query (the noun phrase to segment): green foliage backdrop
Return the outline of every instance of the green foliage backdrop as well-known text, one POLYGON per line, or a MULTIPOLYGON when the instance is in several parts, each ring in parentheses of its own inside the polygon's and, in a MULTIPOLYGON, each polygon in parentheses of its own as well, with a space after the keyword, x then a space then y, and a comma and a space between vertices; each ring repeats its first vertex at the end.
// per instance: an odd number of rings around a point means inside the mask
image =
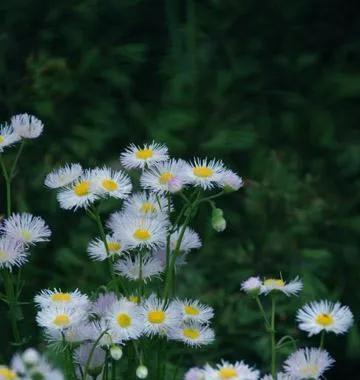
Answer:
MULTIPOLYGON (((53 167, 69 161, 79 161, 85 166, 108 164, 118 167, 120 151, 130 142, 158 141, 166 143, 173 154, 187 158, 195 155, 221 158, 247 180, 245 189, 221 203, 228 221, 228 229, 220 235, 212 231, 205 212, 194 225, 205 242, 204 248, 190 256, 190 264, 182 274, 178 285, 185 296, 200 296, 218 310, 215 324, 218 340, 211 349, 183 358, 184 367, 200 362, 223 358, 257 361, 268 343, 260 337, 262 325, 254 305, 239 293, 240 282, 250 274, 275 275, 281 271, 286 278, 300 274, 306 285, 300 299, 284 302, 281 311, 284 329, 293 331, 301 341, 306 335, 295 331, 294 314, 299 303, 326 297, 348 304, 356 316, 360 315, 358 239, 360 219, 356 209, 359 199, 360 146, 358 137, 360 81, 359 10, 356 2, 335 0, 271 1, 238 0, 212 1, 81 0, 51 2, 41 0, 3 0, 0 5, 0 115, 4 122, 14 113, 32 112, 45 122, 46 130, 40 140, 28 145, 16 181, 15 205, 18 210, 29 210, 45 218, 54 231, 51 243, 37 250, 24 270, 25 279, 24 300, 29 300, 43 287, 80 288, 89 291, 96 288, 105 274, 105 269, 86 258, 87 241, 96 234, 95 228, 78 213, 73 214, 59 209, 53 194, 43 188, 44 175, 53 167)), ((348 336, 328 339, 328 348, 337 359, 337 369, 331 373, 334 379, 353 378, 351 374, 359 370, 360 335, 356 324, 348 336)), ((39 342, 32 305, 27 305, 23 327, 33 333, 32 344, 39 342)), ((3 352, 9 335, 2 321, 0 339, 3 352)), ((0 193, 3 207, 3 186, 0 193)))

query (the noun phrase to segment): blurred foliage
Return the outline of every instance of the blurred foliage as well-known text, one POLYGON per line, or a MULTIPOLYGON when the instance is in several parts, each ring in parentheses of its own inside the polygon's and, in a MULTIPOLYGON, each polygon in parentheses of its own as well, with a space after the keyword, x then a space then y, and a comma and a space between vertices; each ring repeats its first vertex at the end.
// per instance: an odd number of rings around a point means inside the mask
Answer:
MULTIPOLYGON (((183 1, 107 0, 43 1, 3 0, 0 5, 2 20, 0 27, 0 109, 3 122, 17 112, 33 112, 46 123, 46 130, 41 139, 28 145, 16 179, 15 198, 17 210, 29 210, 44 217, 55 231, 52 242, 34 253, 25 271, 24 299, 29 300, 43 287, 79 288, 90 291, 102 283, 106 270, 86 257, 86 244, 95 233, 95 227, 79 212, 74 214, 60 210, 52 193, 43 189, 43 177, 53 167, 69 161, 78 161, 87 166, 107 164, 118 166, 118 155, 128 143, 156 140, 166 143, 174 155, 186 158, 196 155, 220 158, 246 179, 244 190, 219 202, 228 219, 228 229, 221 235, 211 231, 208 210, 202 210, 194 226, 205 241, 204 248, 190 256, 190 264, 180 275, 178 284, 183 296, 198 297, 216 307, 217 344, 211 348, 183 358, 184 366, 222 358, 257 361, 268 346, 261 333, 262 324, 254 304, 238 291, 240 282, 250 274, 275 275, 281 271, 287 279, 300 274, 306 285, 300 299, 285 299, 280 309, 281 330, 293 332, 302 343, 306 336, 295 329, 294 314, 300 303, 325 297, 348 304, 356 315, 360 315, 358 239, 360 228, 360 218, 356 208, 359 202, 360 145, 358 128, 360 84, 359 11, 357 2, 335 0, 271 1, 231 0, 183 1)), ((359 369, 360 331, 356 325, 346 337, 328 337, 328 348, 337 360, 337 368, 328 378, 351 378, 359 369)), ((24 328, 33 332, 33 342, 37 341, 33 307, 26 307, 24 328)), ((8 342, 6 324, 2 321, 1 342, 8 342)))

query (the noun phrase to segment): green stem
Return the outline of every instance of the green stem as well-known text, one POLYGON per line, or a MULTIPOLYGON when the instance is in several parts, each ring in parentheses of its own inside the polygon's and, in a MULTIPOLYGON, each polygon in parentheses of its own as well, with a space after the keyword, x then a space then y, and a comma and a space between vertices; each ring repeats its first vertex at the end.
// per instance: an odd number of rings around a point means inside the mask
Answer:
POLYGON ((16 156, 10 171, 10 174, 9 177, 11 181, 14 178, 17 164, 22 153, 25 145, 25 139, 22 139, 16 156))
POLYGON ((107 333, 107 330, 106 330, 102 332, 94 343, 90 351, 89 356, 86 362, 84 369, 83 380, 86 380, 87 378, 89 367, 95 350, 102 337, 107 333))
POLYGON ((269 329, 270 329, 270 325, 264 309, 260 299, 257 295, 255 298, 256 301, 260 311, 264 319, 266 328, 269 329))
POLYGON ((272 294, 271 299, 272 303, 271 314, 271 326, 270 330, 271 340, 271 372, 273 379, 275 379, 276 373, 276 350, 275 329, 275 321, 276 305, 276 301, 274 296, 272 294))
MULTIPOLYGON (((106 250, 107 256, 107 260, 109 268, 110 275, 117 294, 121 293, 120 292, 117 279, 115 276, 112 259, 111 254, 109 249, 105 231, 103 225, 100 214, 99 209, 95 209, 92 213, 90 210, 88 211, 90 216, 94 219, 98 227, 101 239, 103 242, 106 250)), ((125 290, 120 278, 119 277, 119 282, 121 287, 122 287, 123 292, 125 290)))
POLYGON ((322 349, 324 348, 325 338, 325 332, 326 334, 325 330, 322 330, 320 339, 320 343, 319 348, 322 349))

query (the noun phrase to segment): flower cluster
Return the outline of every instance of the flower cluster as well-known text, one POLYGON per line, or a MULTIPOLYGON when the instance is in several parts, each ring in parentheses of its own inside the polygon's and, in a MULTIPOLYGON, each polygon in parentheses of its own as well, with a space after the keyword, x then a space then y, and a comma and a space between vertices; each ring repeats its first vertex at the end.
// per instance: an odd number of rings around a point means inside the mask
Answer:
POLYGON ((24 352, 15 354, 12 359, 9 367, 5 366, 0 366, 0 380, 39 380, 37 379, 46 380, 63 380, 65 379, 62 372, 52 366, 45 357, 41 355, 38 351, 32 348, 27 348, 24 352))

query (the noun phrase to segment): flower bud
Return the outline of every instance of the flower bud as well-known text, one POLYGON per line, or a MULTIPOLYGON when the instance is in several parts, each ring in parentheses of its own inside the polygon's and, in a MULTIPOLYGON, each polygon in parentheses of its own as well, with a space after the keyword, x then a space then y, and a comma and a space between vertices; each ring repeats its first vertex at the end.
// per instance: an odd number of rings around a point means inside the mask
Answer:
POLYGON ((226 170, 222 175, 220 182, 220 183, 226 192, 233 192, 239 190, 244 184, 242 178, 240 177, 235 173, 230 170, 226 170))
POLYGON ((35 365, 39 362, 40 358, 40 356, 38 352, 34 349, 33 348, 29 348, 25 350, 22 355, 22 359, 26 365, 30 366, 34 366, 35 365))
POLYGON ((112 345, 110 349, 110 353, 111 357, 115 360, 120 360, 123 354, 123 350, 117 345, 112 345))
POLYGON ((218 208, 214 208, 212 214, 211 222, 213 227, 215 231, 220 232, 224 231, 226 227, 226 221, 223 216, 223 212, 222 210, 218 208))
POLYGON ((148 370, 146 366, 142 365, 141 365, 137 368, 136 372, 136 376, 140 379, 144 379, 147 378, 148 374, 148 370))
POLYGON ((241 290, 242 290, 247 293, 254 296, 258 296, 259 295, 261 290, 262 282, 259 277, 251 277, 241 283, 241 290))

